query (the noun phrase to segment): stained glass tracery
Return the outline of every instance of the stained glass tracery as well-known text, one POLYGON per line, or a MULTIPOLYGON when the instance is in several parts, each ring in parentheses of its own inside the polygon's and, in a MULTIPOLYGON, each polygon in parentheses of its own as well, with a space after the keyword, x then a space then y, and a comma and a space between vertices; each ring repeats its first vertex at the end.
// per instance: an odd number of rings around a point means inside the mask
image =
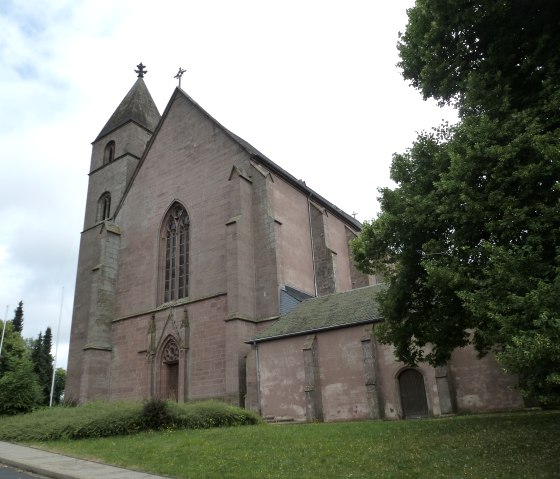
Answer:
POLYGON ((164 223, 165 257, 164 270, 164 302, 170 301, 188 296, 189 258, 189 221, 188 214, 182 205, 175 204, 171 209, 164 223))

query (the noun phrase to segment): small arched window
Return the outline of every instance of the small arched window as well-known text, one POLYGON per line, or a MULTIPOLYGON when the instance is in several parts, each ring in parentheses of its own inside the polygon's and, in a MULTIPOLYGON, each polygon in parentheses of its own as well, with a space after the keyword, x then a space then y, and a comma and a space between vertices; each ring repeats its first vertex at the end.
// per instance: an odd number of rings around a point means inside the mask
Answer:
POLYGON ((186 297, 188 296, 189 273, 189 217, 184 207, 178 203, 174 203, 168 212, 163 223, 161 236, 162 246, 162 261, 161 270, 163 278, 163 301, 166 302, 186 297))
POLYGON ((111 140, 112 141, 109 141, 105 147, 103 159, 103 165, 105 165, 113 161, 114 160, 115 150, 115 142, 111 140))
POLYGON ((110 217, 111 199, 111 194, 108 192, 104 192, 101 196, 98 201, 97 214, 97 221, 104 221, 110 217))

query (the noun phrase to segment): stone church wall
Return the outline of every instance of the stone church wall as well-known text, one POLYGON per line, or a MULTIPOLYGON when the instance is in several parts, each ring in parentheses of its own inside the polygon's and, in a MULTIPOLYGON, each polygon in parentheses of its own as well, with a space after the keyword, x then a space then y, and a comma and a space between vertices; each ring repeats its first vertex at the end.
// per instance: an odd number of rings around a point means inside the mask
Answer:
POLYGON ((278 420, 289 420, 304 421, 306 417, 306 409, 304 359, 302 350, 305 336, 282 339, 258 344, 258 355, 259 381, 260 387, 258 396, 260 400, 261 413, 265 418, 269 417, 278 420))
POLYGON ((366 378, 364 356, 361 341, 363 334, 363 326, 352 327, 309 335, 298 336, 259 343, 260 401, 263 416, 281 420, 292 420, 296 421, 315 420, 320 418, 309 418, 306 412, 310 400, 318 400, 308 394, 312 389, 320 393, 322 419, 327 421, 369 419, 371 414, 366 391, 366 378), (310 349, 316 361, 315 365, 306 362, 306 355, 310 349), (309 376, 315 374, 314 383, 310 385, 309 376), (316 372, 307 370, 316 367, 316 372))
MULTIPOLYGON (((364 342, 371 333, 371 327, 356 326, 262 342, 258 343, 259 395, 253 398, 253 408, 260 398, 260 408, 264 417, 276 420, 310 421, 319 420, 331 421, 368 419, 372 418, 399 419, 406 417, 399 377, 411 368, 396 360, 391 346, 378 344, 372 337, 373 357, 365 354, 364 342), (311 411, 321 417, 310 417, 310 405, 311 411)), ((425 416, 438 416, 455 412, 477 412, 520 409, 524 405, 519 393, 511 389, 514 379, 500 371, 494 358, 490 356, 478 361, 471 347, 455 351, 447 367, 435 368, 423 363, 412 369, 418 373, 422 383, 421 388, 426 404, 425 416)), ((255 369, 255 348, 249 365, 255 369)))
POLYGON ((153 395, 157 397, 165 396, 165 391, 162 391, 163 365, 160 354, 162 346, 171 335, 185 354, 178 359, 183 362, 185 373, 179 380, 179 390, 184 392, 178 400, 217 398, 227 397, 226 382, 226 338, 224 320, 227 308, 225 295, 211 298, 137 317, 114 321, 113 326, 113 348, 111 382, 111 399, 145 399, 153 395), (152 314, 155 320, 154 337, 151 341, 149 329, 152 314), (188 322, 187 338, 182 337, 183 321, 186 317, 188 322))
POLYGON ((190 261, 189 296, 198 297, 226 291, 225 225, 228 219, 229 207, 228 177, 235 158, 244 156, 239 147, 208 121, 204 121, 200 112, 181 97, 173 104, 143 165, 134 181, 118 219, 123 233, 119 285, 119 300, 117 316, 148 309, 161 302, 158 273, 158 261, 160 254, 159 234, 163 217, 173 202, 177 200, 185 206, 190 218, 190 261))
POLYGON ((113 344, 112 357, 110 398, 114 400, 133 399, 146 399, 150 397, 150 367, 147 352, 148 329, 150 316, 146 315, 121 321, 113 322, 112 333, 113 344))
POLYGON ((73 320, 69 352, 67 386, 65 394, 66 398, 73 401, 78 401, 80 394, 80 384, 82 376, 84 353, 82 349, 86 346, 89 322, 89 312, 92 299, 92 289, 90 281, 93 268, 99 264, 100 251, 99 232, 100 226, 82 233, 80 241, 80 251, 78 263, 77 277, 83 281, 77 281, 75 289, 74 317, 80 320, 73 320))
POLYGON ((348 244, 348 226, 334 214, 314 201, 278 176, 274 179, 275 211, 275 219, 279 222, 278 247, 279 251, 280 283, 296 288, 311 295, 315 295, 313 260, 315 261, 315 272, 317 279, 318 295, 344 291, 369 284, 368 277, 359 272, 353 275, 361 278, 358 286, 352 286, 351 260, 348 244), (313 254, 310 246, 313 242, 313 254))
POLYGON ((278 246, 279 263, 281 266, 280 283, 293 287, 310 295, 315 295, 315 289, 313 277, 313 264, 312 260, 307 197, 290 184, 278 177, 274 177, 275 217, 280 222, 278 246))
MULTIPOLYGON (((145 347, 149 313, 162 304, 160 265, 160 237, 163 218, 173 202, 178 201, 185 206, 190 218, 189 300, 201 300, 187 306, 192 312, 189 349, 185 352, 186 368, 182 386, 190 398, 219 397, 240 401, 240 371, 244 371, 244 364, 240 364, 248 347, 242 342, 251 336, 252 331, 238 332, 244 328, 228 324, 227 328, 236 339, 226 339, 226 320, 228 316, 228 304, 224 297, 227 291, 226 225, 232 210, 229 176, 234 163, 248 163, 248 155, 191 103, 180 95, 172 104, 165 120, 115 220, 122 233, 112 335, 111 372, 108 394, 112 399, 145 397, 157 389, 157 378, 146 359, 145 347), (204 297, 222 295, 222 301, 201 301, 204 297), (150 383, 150 378, 155 376, 156 385, 150 383), (231 365, 227 365, 226 354, 229 358, 231 365)), ((156 328, 162 324, 162 312, 156 312, 156 328)), ((87 268, 93 266, 83 261, 87 268)))
MULTIPOLYGON (((399 419, 403 417, 403 413, 399 388, 398 378, 399 374, 409 368, 403 363, 396 361, 393 347, 388 345, 383 345, 378 343, 377 346, 379 362, 380 382, 383 398, 383 416, 387 419, 399 419)), ((440 416, 441 412, 436 382, 435 372, 433 368, 427 364, 421 363, 414 369, 421 373, 424 383, 426 394, 428 413, 433 416, 440 416)))
POLYGON ((513 388, 516 381, 514 376, 503 373, 494 356, 488 355, 481 359, 477 358, 476 352, 473 346, 456 349, 452 355, 450 363, 450 370, 454 388, 457 395, 457 406, 458 412, 476 412, 520 409, 524 407, 524 403, 520 393, 513 388))
POLYGON ((353 327, 321 333, 317 335, 318 341, 318 350, 319 366, 321 373, 321 383, 324 421, 368 419, 370 413, 366 394, 364 362, 361 340, 363 333, 363 327, 353 327))
POLYGON ((351 264, 352 262, 348 243, 349 239, 348 234, 348 227, 339 219, 335 215, 331 214, 326 218, 328 225, 328 248, 335 253, 335 265, 337 292, 342 292, 362 286, 369 285, 368 276, 362 273, 356 274, 362 279, 362 283, 355 285, 352 284, 351 264))

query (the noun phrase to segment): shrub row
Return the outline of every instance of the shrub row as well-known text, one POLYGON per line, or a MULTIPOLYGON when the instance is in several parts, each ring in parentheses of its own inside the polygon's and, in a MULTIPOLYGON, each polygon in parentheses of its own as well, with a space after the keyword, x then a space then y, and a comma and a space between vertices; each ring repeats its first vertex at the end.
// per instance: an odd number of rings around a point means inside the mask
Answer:
POLYGON ((104 437, 129 434, 147 430, 172 429, 194 429, 255 424, 262 422, 256 413, 216 401, 206 401, 181 404, 156 400, 151 400, 144 403, 136 402, 95 402, 75 407, 59 407, 41 409, 28 414, 0 418, 0 440, 15 441, 38 441, 62 439, 75 439, 93 437, 104 437))

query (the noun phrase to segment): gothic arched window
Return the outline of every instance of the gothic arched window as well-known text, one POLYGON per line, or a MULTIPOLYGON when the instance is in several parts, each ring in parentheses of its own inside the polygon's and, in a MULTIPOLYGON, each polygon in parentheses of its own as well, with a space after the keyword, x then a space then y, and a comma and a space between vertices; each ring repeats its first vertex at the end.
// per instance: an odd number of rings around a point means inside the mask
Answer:
POLYGON ((97 214, 97 221, 103 221, 109 218, 110 216, 111 198, 111 194, 108 192, 104 192, 101 196, 98 201, 97 214))
POLYGON ((103 159, 103 165, 105 165, 113 161, 114 160, 115 150, 115 142, 113 141, 109 141, 105 147, 103 159))
POLYGON ((163 276, 163 301, 166 302, 186 297, 188 296, 189 262, 189 217, 184 207, 178 203, 174 203, 165 217, 162 230, 163 260, 162 270, 163 276))

